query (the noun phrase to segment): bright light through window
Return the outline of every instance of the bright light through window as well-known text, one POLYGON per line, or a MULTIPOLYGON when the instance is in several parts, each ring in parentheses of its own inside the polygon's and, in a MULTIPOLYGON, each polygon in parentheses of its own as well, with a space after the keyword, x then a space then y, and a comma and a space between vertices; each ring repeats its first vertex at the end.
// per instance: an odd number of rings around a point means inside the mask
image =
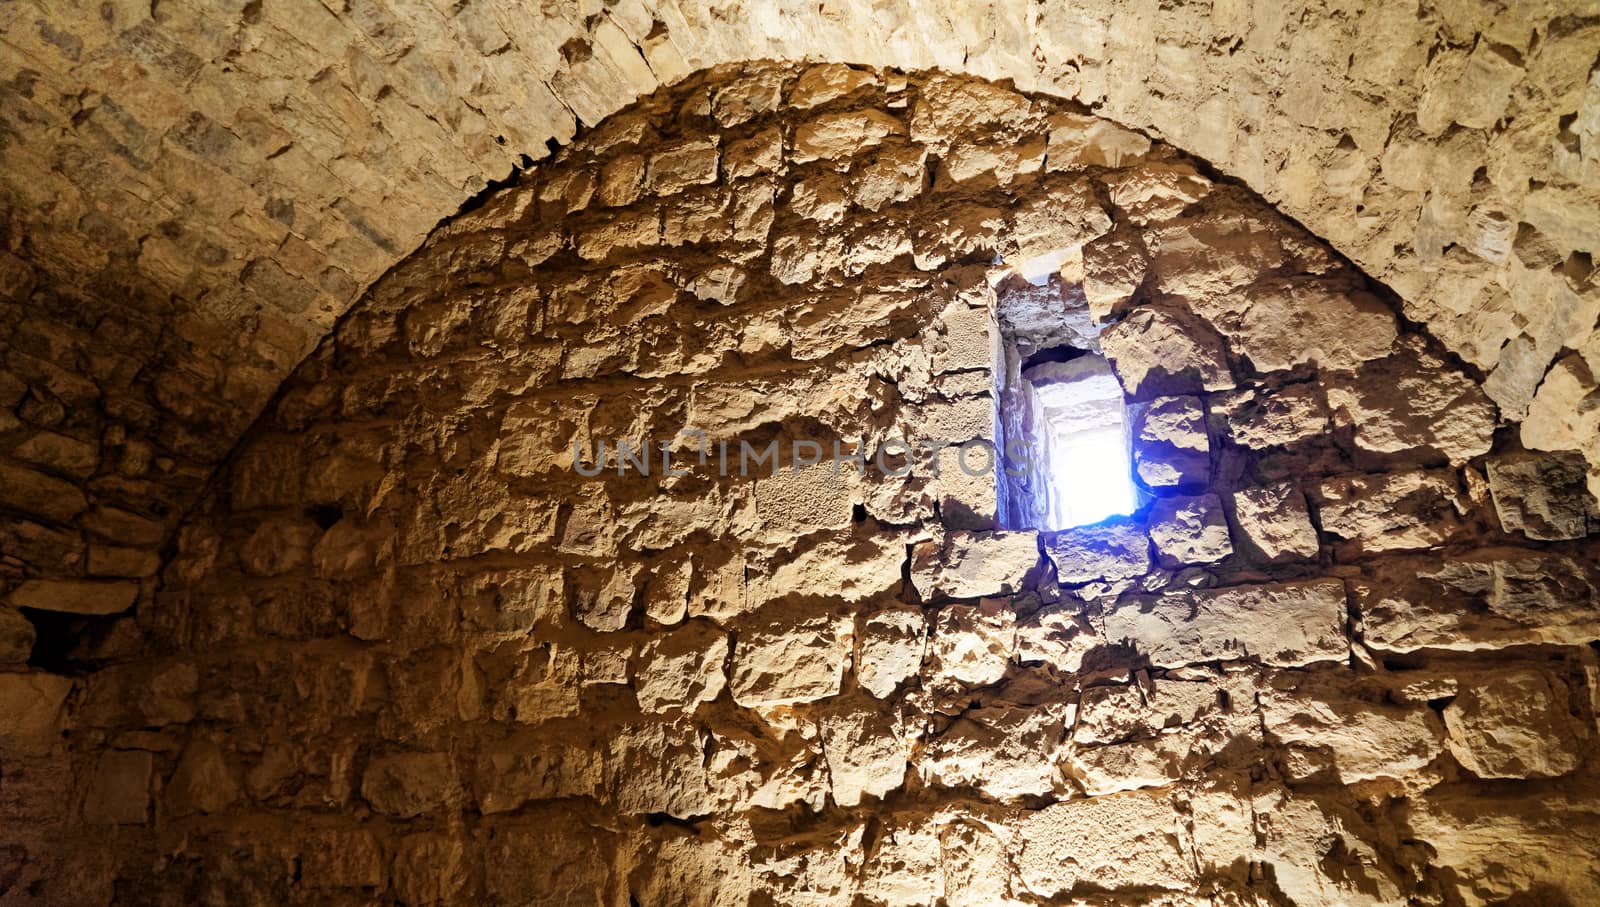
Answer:
POLYGON ((1028 369, 1023 376, 1033 393, 1036 438, 1042 449, 1035 452, 1036 461, 1046 474, 1044 483, 1044 528, 1055 530, 1095 523, 1112 516, 1132 513, 1138 504, 1131 473, 1128 425, 1121 387, 1104 358, 1086 354, 1065 362, 1047 362, 1028 369))

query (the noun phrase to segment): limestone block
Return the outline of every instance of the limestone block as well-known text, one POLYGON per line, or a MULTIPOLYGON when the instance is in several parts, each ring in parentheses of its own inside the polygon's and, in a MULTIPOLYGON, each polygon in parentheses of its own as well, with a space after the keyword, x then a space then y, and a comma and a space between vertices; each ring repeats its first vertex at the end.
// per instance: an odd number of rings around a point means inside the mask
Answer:
POLYGON ((1036 569, 1040 559, 1037 534, 1032 532, 1001 532, 955 531, 947 533, 943 543, 925 542, 916 546, 912 568, 912 582, 926 601, 944 598, 976 598, 1019 591, 1036 569))
POLYGON ((479 810, 486 815, 515 811, 530 802, 556 798, 594 796, 600 792, 603 776, 602 755, 593 746, 562 742, 530 742, 526 744, 479 752, 475 766, 473 790, 479 810))
MULTIPOLYGON (((1135 231, 1116 229, 1111 232, 1088 242, 1082 247, 1083 293, 1091 315, 1099 322, 1103 323, 1122 313, 1124 306, 1131 301, 1144 284, 1149 266, 1149 259, 1140 236, 1135 231)), ((1150 356, 1153 361, 1183 362, 1174 353, 1200 351, 1196 350, 1168 350, 1166 354, 1150 356)), ((1160 338, 1168 341, 1169 347, 1187 340, 1181 333, 1163 332, 1160 338)), ((1131 333, 1142 334, 1150 332, 1147 326, 1132 328, 1131 333)), ((1124 354, 1138 349, 1136 344, 1124 344, 1124 354)), ((1182 392, 1196 390, 1200 388, 1184 388, 1182 392)), ((1130 391, 1136 382, 1129 382, 1130 391)))
POLYGON ((1313 493, 1324 532, 1345 541, 1340 550, 1355 554, 1429 547, 1448 542, 1465 532, 1455 473, 1448 469, 1337 477, 1318 484, 1313 493))
POLYGON ((1028 97, 1003 86, 987 82, 936 75, 921 86, 921 95, 912 112, 912 137, 919 142, 936 143, 944 142, 961 133, 983 128, 1016 128, 1024 125, 1032 111, 1032 103, 1028 97))
POLYGON ((1381 454, 1404 454, 1460 462, 1489 451, 1496 422, 1496 410, 1476 382, 1425 354, 1409 351, 1367 363, 1351 376, 1337 376, 1328 380, 1327 396, 1336 425, 1353 427, 1356 446, 1361 450, 1381 454))
POLYGON ((940 902, 943 894, 943 876, 940 863, 941 852, 937 829, 933 823, 916 817, 903 816, 890 819, 868 854, 861 872, 860 896, 868 903, 885 907, 909 907, 940 902))
POLYGON ((1015 260, 1020 262, 1077 248, 1109 232, 1112 226, 1112 219, 1086 185, 1073 183, 1038 194, 1016 207, 1012 219, 1012 229, 1006 240, 1015 244, 1015 260))
POLYGON ((1436 715, 1424 705, 1396 705, 1385 702, 1381 689, 1371 689, 1355 681, 1341 669, 1293 677, 1282 675, 1278 684, 1261 692, 1263 722, 1269 740, 1284 751, 1284 764, 1290 780, 1305 782, 1333 782, 1347 785, 1367 781, 1429 784, 1428 767, 1442 751, 1443 730, 1436 715))
POLYGON ((1130 400, 1146 400, 1159 395, 1186 394, 1232 388, 1233 381, 1220 340, 1215 333, 1188 314, 1166 308, 1140 307, 1101 333, 1101 343, 1130 400))
POLYGON ((1150 535, 1161 563, 1166 566, 1212 563, 1229 557, 1233 552, 1227 521, 1219 498, 1214 494, 1190 498, 1162 498, 1155 502, 1149 515, 1150 535))
POLYGON ((92 615, 105 615, 121 613, 132 607, 138 596, 140 585, 136 582, 98 581, 92 580, 28 580, 9 595, 8 600, 12 606, 59 612, 92 615))
POLYGON ((1581 455, 1569 451, 1545 455, 1496 457, 1487 463, 1488 480, 1494 503, 1502 528, 1507 532, 1520 532, 1533 540, 1548 541, 1576 539, 1600 530, 1600 508, 1586 486, 1586 463, 1581 455))
POLYGON ((729 648, 727 635, 705 622, 697 621, 651 640, 641 648, 635 678, 635 690, 641 711, 659 713, 677 709, 693 712, 699 703, 713 701, 720 695, 726 683, 725 668, 729 648))
POLYGON ((1120 168, 1138 162, 1150 152, 1153 143, 1145 136, 1097 117, 1061 112, 1049 118, 1048 155, 1048 168, 1051 172, 1088 167, 1120 168))
POLYGON ((956 447, 946 447, 938 451, 938 473, 935 484, 941 522, 947 528, 957 530, 989 530, 995 527, 997 512, 997 459, 993 446, 986 440, 956 447))
POLYGON ((1526 644, 1581 645, 1600 638, 1600 600, 1592 570, 1575 559, 1553 554, 1512 549, 1485 549, 1462 555, 1443 557, 1397 557, 1377 563, 1352 585, 1362 639, 1369 648, 1385 652, 1408 652, 1426 649, 1477 651, 1526 644))
POLYGON ((1308 382, 1272 388, 1259 388, 1211 397, 1212 414, 1219 417, 1223 436, 1234 443, 1255 450, 1260 450, 1312 440, 1327 435, 1330 418, 1320 385, 1308 382))
POLYGON ((650 192, 657 195, 672 195, 693 186, 714 183, 717 177, 718 141, 714 138, 685 140, 650 155, 645 179, 650 192))
POLYGON ((11 607, 0 606, 0 666, 18 665, 25 664, 30 657, 36 637, 36 632, 32 623, 17 610, 11 607))
POLYGON ((1464 680, 1459 691, 1442 712, 1449 751, 1463 767, 1479 778, 1535 778, 1560 776, 1575 770, 1582 763, 1584 745, 1592 736, 1571 712, 1568 686, 1557 678, 1529 668, 1476 674, 1464 680))
POLYGON ((863 690, 880 699, 887 699, 901 683, 919 672, 927 646, 926 621, 921 610, 908 608, 878 611, 866 617, 862 624, 855 660, 857 680, 863 690))
POLYGON ((1122 888, 1186 889, 1194 881, 1195 871, 1183 823, 1172 803, 1163 797, 1132 793, 1059 802, 1036 811, 1024 812, 1014 828, 1020 848, 1015 860, 1021 883, 1033 894, 1046 898, 1066 894, 1085 882, 1111 891, 1122 888))
POLYGON ((875 84, 878 80, 872 73, 840 63, 824 63, 807 67, 795 82, 790 91, 788 102, 790 106, 800 109, 807 109, 820 106, 838 98, 846 96, 867 85, 875 84))
POLYGON ((1074 708, 1071 703, 1055 703, 1038 706, 992 707, 966 710, 946 728, 929 739, 918 766, 927 784, 949 788, 971 788, 1002 802, 1014 802, 1029 797, 1054 795, 1064 784, 1058 764, 1063 754, 1067 728, 1071 725, 1074 708))
POLYGON ((607 787, 616 810, 625 815, 663 813, 680 818, 708 815, 713 811, 712 783, 706 766, 704 732, 682 722, 637 725, 624 728, 613 737, 605 760, 607 787))
POLYGON ((385 859, 383 850, 374 834, 366 830, 304 828, 297 836, 298 853, 295 857, 301 865, 301 884, 311 891, 324 891, 332 889, 382 889, 385 877, 385 859))
POLYGON ((1198 397, 1160 397, 1135 410, 1133 416, 1133 439, 1135 470, 1140 481, 1148 487, 1163 489, 1199 489, 1210 480, 1210 447, 1204 408, 1198 397))
POLYGON ((0 462, 0 503, 11 509, 58 523, 66 523, 87 508, 87 501, 82 492, 72 483, 19 466, 0 462))
POLYGON ((600 202, 608 206, 625 206, 634 202, 641 194, 645 172, 645 158, 638 154, 625 154, 611 159, 601 168, 597 195, 600 202))
POLYGON ((11 456, 17 459, 51 471, 85 479, 95 471, 100 455, 97 446, 55 432, 39 431, 26 438, 11 450, 11 456))
POLYGON ((888 205, 912 200, 925 188, 927 150, 921 146, 888 146, 880 149, 871 158, 855 165, 851 172, 850 183, 853 202, 862 209, 875 212, 888 205))
POLYGON ((1085 655, 1103 643, 1096 626, 1087 616, 1076 609, 1068 607, 1042 608, 1020 622, 1017 629, 1017 660, 1022 664, 1041 663, 1050 665, 1064 673, 1077 673, 1082 667, 1085 655))
POLYGON ((934 619, 934 628, 923 673, 924 686, 942 695, 995 683, 1002 678, 1015 651, 1016 639, 1016 613, 1003 599, 987 599, 976 605, 950 605, 942 608, 934 619))
POLYGON ((1167 593, 1163 596, 1126 598, 1101 618, 1102 633, 1108 642, 1129 645, 1155 665, 1175 667, 1187 664, 1253 658, 1270 665, 1297 666, 1346 659, 1349 648, 1344 632, 1346 620, 1346 594, 1342 581, 1326 579, 1167 593))
POLYGON ((592 629, 603 632, 614 632, 626 626, 638 595, 638 583, 643 568, 637 564, 618 563, 598 584, 585 584, 580 586, 573 598, 574 615, 580 623, 592 629))
POLYGON ((170 815, 181 816, 199 813, 212 814, 223 812, 242 796, 242 791, 229 764, 228 757, 216 743, 204 737, 195 737, 185 748, 176 768, 163 793, 170 815))
POLYGON ((830 707, 820 720, 824 754, 828 767, 832 798, 841 807, 857 807, 866 797, 881 798, 902 787, 906 770, 906 755, 902 729, 896 715, 871 699, 863 701, 842 700, 830 707))
POLYGON ((795 128, 791 157, 796 163, 852 157, 865 149, 879 146, 890 135, 904 135, 905 126, 898 118, 878 110, 863 109, 823 114, 795 128))
POLYGON ((1247 290, 1237 328, 1229 331, 1230 347, 1260 372, 1284 371, 1309 362, 1324 370, 1355 370, 1364 363, 1387 355, 1397 336, 1396 320, 1389 306, 1367 291, 1312 281, 1298 282, 1260 282, 1247 290))
POLYGON ((1319 551, 1318 535, 1310 519, 1304 495, 1291 483, 1280 483, 1275 485, 1244 489, 1230 495, 1231 511, 1240 549, 1252 558, 1268 563, 1276 563, 1315 558, 1319 551))
POLYGON ((603 903, 611 879, 610 856, 615 845, 604 832, 598 831, 567 810, 534 811, 521 823, 498 826, 483 849, 483 884, 491 900, 506 903, 526 902, 533 891, 549 903, 603 903))
POLYGON ((880 593, 898 588, 902 580, 902 567, 906 558, 905 539, 888 532, 857 535, 849 530, 818 536, 809 536, 792 550, 764 564, 755 563, 753 556, 747 572, 747 608, 752 610, 767 602, 794 596, 833 599, 849 602, 862 601, 880 593))
POLYGON ((1144 575, 1152 566, 1149 540, 1138 524, 1128 518, 1113 518, 1101 523, 1047 534, 1043 537, 1045 553, 1055 568, 1057 581, 1063 585, 1074 586, 1098 582, 1114 583, 1144 575))
POLYGON ((374 756, 368 764, 362 777, 361 794, 379 813, 401 819, 456 809, 465 804, 466 796, 453 757, 447 753, 403 752, 374 756))
POLYGON ((93 824, 115 824, 138 825, 147 822, 151 798, 150 791, 154 764, 153 753, 137 750, 107 750, 100 755, 84 796, 83 821, 93 824))
POLYGON ((746 122, 778 107, 782 101, 784 72, 776 70, 766 70, 747 75, 717 89, 711 96, 712 115, 720 125, 726 128, 746 122))
POLYGON ((734 644, 733 669, 730 685, 734 701, 749 707, 816 701, 838 693, 852 647, 852 624, 847 618, 816 616, 773 625, 741 634, 734 644))
POLYGON ((781 133, 776 127, 761 131, 750 138, 728 143, 722 155, 722 165, 725 176, 729 181, 776 171, 782 163, 783 142, 781 133))
POLYGON ((1254 815, 1262 830, 1261 859, 1271 864, 1275 882, 1297 904, 1345 905, 1351 907, 1398 907, 1407 901, 1396 883, 1395 873, 1378 847, 1381 834, 1348 807, 1294 796, 1280 789, 1258 794, 1254 800, 1254 815))
POLYGON ((1488 907, 1535 890, 1559 903, 1583 904, 1600 900, 1600 882, 1591 870, 1600 854, 1600 823, 1590 798, 1562 792, 1531 799, 1519 788, 1487 792, 1477 785, 1448 785, 1418 796, 1405 812, 1405 822, 1417 839, 1428 844, 1433 864, 1449 868, 1452 880, 1447 890, 1466 907, 1488 907))
MULTIPOLYGON (((1140 165, 1107 175, 1112 203, 1127 213, 1134 223, 1141 225, 1176 217, 1209 194, 1213 186, 1212 182, 1201 174, 1187 160, 1144 161, 1140 165)), ((1215 251, 1227 255, 1229 247, 1221 244, 1215 251)))

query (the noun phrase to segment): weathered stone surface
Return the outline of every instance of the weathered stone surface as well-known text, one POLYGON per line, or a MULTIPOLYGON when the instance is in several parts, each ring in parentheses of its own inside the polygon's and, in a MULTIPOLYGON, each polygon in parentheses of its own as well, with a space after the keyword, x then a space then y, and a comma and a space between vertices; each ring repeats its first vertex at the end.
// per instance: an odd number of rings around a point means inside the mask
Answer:
POLYGON ((1507 532, 1520 532, 1532 539, 1546 541, 1576 539, 1600 530, 1600 508, 1586 487, 1586 469, 1582 456, 1571 453, 1558 453, 1543 456, 1499 457, 1488 461, 1487 473, 1495 507, 1502 527, 1507 532))
POLYGON ((949 605, 941 609, 933 621, 934 626, 924 676, 924 683, 941 692, 952 692, 992 684, 1002 678, 1015 649, 1016 631, 1015 611, 999 599, 988 599, 977 605, 949 605))
POLYGON ((1101 333, 1101 343, 1131 399, 1141 400, 1160 395, 1179 395, 1224 390, 1235 386, 1220 341, 1215 334, 1191 315, 1162 308, 1142 307, 1130 313, 1101 333))
POLYGON ((1465 685, 1443 710, 1447 749, 1463 767, 1479 778, 1555 777, 1572 771, 1581 764, 1584 745, 1592 735, 1571 713, 1568 686, 1556 678, 1535 670, 1514 670, 1480 674, 1465 685))
POLYGON ((133 582, 82 581, 76 580, 29 580, 9 595, 8 600, 12 606, 42 610, 91 615, 105 615, 119 613, 130 609, 138 596, 139 586, 133 582))
POLYGON ((1195 663, 1253 658, 1272 665, 1295 666, 1342 660, 1348 656, 1348 643, 1345 637, 1346 599, 1344 584, 1337 580, 1303 580, 1286 583, 1170 593, 1161 597, 1127 597, 1102 617, 1102 634, 1108 642, 1127 644, 1154 665, 1174 667, 1195 663))
POLYGON ((1064 531, 1043 536, 1046 555, 1055 566, 1057 581, 1066 585, 1080 585, 1093 582, 1115 582, 1140 576, 1151 568, 1150 541, 1132 520, 1114 518, 1103 523, 1064 531))
POLYGON ((734 643, 732 675, 729 684, 734 700, 743 706, 774 705, 813 701, 837 694, 852 646, 852 624, 846 619, 817 616, 742 634, 734 643))
POLYGON ((635 689, 640 708, 645 712, 658 713, 675 709, 693 711, 699 703, 714 701, 725 687, 725 666, 729 649, 727 636, 706 623, 696 621, 648 643, 641 649, 636 674, 635 689))
POLYGON ((54 746, 57 740, 63 705, 73 686, 72 680, 62 676, 35 671, 26 673, 10 672, 0 673, 0 748, 29 753, 45 752, 54 746))
POLYGON ((0 665, 13 665, 26 663, 32 651, 37 634, 32 623, 17 610, 9 607, 0 607, 0 665))
POLYGON ((680 818, 708 815, 713 807, 712 781, 706 768, 704 733, 684 723, 631 725, 617 733, 611 743, 612 754, 606 761, 606 777, 616 809, 625 814, 664 813, 680 818))
POLYGON ((1600 597, 1590 570, 1576 560, 1553 554, 1507 549, 1488 549, 1446 558, 1404 557, 1378 563, 1360 580, 1352 583, 1362 638, 1367 646, 1382 651, 1406 652, 1428 649, 1470 651, 1533 643, 1582 644, 1600 638, 1600 597))
POLYGON ((973 788, 999 801, 1016 801, 1028 797, 1053 795, 1063 784, 1058 763, 1074 710, 1071 704, 1057 704, 1035 707, 995 707, 969 710, 929 740, 919 767, 928 783, 949 788, 973 788))
POLYGON ((1443 729, 1436 715, 1424 705, 1399 706, 1384 701, 1383 689, 1353 683, 1342 673, 1319 671, 1300 678, 1287 678, 1261 694, 1262 721, 1269 738, 1285 749, 1285 767, 1291 781, 1352 783, 1378 781, 1404 784, 1417 782, 1442 750, 1443 729))
POLYGON ((1162 489, 1194 489, 1205 485, 1210 477, 1210 445, 1203 405, 1197 397, 1163 397, 1152 401, 1134 412, 1133 444, 1136 475, 1147 487, 1162 489))
POLYGON ((1432 547, 1449 541, 1465 532, 1455 474, 1447 469, 1338 477, 1319 484, 1313 493, 1323 531, 1346 542, 1340 549, 1353 553, 1363 553, 1432 547))
POLYGON ((1495 408, 1480 388, 1465 375, 1444 369, 1443 363, 1422 353, 1408 351, 1364 364, 1351 378, 1332 378, 1326 394, 1336 425, 1353 427, 1356 446, 1363 451, 1380 454, 1406 454, 1458 463, 1489 451, 1496 422, 1495 408))
POLYGON ((1526 803, 1520 792, 1505 790, 1487 794, 1460 786, 1447 786, 1420 796, 1404 815, 1410 829, 1433 850, 1435 864, 1452 870, 1451 893, 1469 907, 1486 907, 1525 892, 1542 892, 1580 904, 1600 896, 1600 885, 1589 870, 1596 856, 1595 836, 1600 830, 1600 819, 1588 797, 1563 791, 1526 803))
POLYGON ((1214 413, 1221 416, 1225 436, 1235 444, 1258 450, 1293 444, 1323 436, 1327 431, 1329 419, 1319 384, 1313 383, 1297 383, 1276 388, 1247 390, 1211 398, 1214 413))
POLYGON ((1237 528, 1239 545, 1249 556, 1270 563, 1280 563, 1294 560, 1315 558, 1319 550, 1319 538, 1311 522, 1304 495, 1291 483, 1281 483, 1276 485, 1244 489, 1230 496, 1233 522, 1237 528))
POLYGON ((56 522, 67 522, 87 508, 87 501, 82 491, 72 483, 18 466, 0 462, 0 499, 8 508, 56 522))
POLYGON ((882 798, 902 786, 906 770, 906 755, 899 720, 870 699, 863 702, 846 701, 831 709, 821 720, 824 755, 827 761, 833 800, 840 806, 851 807, 862 803, 864 797, 882 798))
POLYGON ((1020 847, 1016 862, 1021 883, 1033 894, 1047 898, 1064 894, 1087 882, 1101 888, 1185 889, 1195 877, 1182 822, 1170 801, 1137 793, 1061 802, 1023 815, 1015 827, 1020 847))
POLYGON ((905 125, 897 118, 884 112, 869 109, 864 110, 824 114, 798 127, 795 131, 792 157, 797 163, 821 159, 828 160, 849 156, 882 143, 887 136, 904 133, 905 125))
POLYGON ((224 752, 214 741, 198 736, 185 748, 171 779, 163 792, 169 811, 178 816, 200 813, 212 814, 223 812, 240 798, 242 791, 224 752))
POLYGON ((101 755, 95 766, 84 801, 84 821, 93 824, 115 824, 134 825, 143 824, 148 820, 154 764, 153 754, 144 751, 110 750, 101 755))
POLYGON ((1230 347, 1261 373, 1287 370, 1303 364, 1313 364, 1324 370, 1354 370, 1366 362, 1386 356, 1397 335, 1394 315, 1388 306, 1367 291, 1341 291, 1314 280, 1302 283, 1267 281, 1247 290, 1236 330, 1229 332, 1230 347))
POLYGON ((1164 498, 1155 502, 1149 515, 1150 535, 1160 561, 1167 566, 1212 563, 1230 556, 1233 550, 1226 518, 1219 497, 1210 494, 1192 498, 1164 498))
POLYGON ((911 579, 925 599, 950 598, 973 598, 1019 591, 1028 577, 1034 572, 1040 560, 1037 535, 1031 532, 979 532, 958 531, 947 533, 942 546, 934 542, 923 543, 916 548, 911 579))
POLYGON ((399 819, 460 807, 465 802, 466 796, 453 757, 447 753, 406 752, 376 756, 368 765, 361 780, 361 795, 379 812, 399 819))
POLYGON ((603 780, 602 756, 591 747, 561 743, 543 743, 481 753, 474 777, 474 790, 479 809, 486 814, 514 811, 527 803, 537 800, 596 795, 599 791, 603 780))
POLYGON ((920 610, 895 609, 877 612, 868 616, 863 623, 854 663, 858 682, 863 689, 879 699, 888 698, 902 682, 917 674, 921 666, 927 645, 925 618, 920 610))

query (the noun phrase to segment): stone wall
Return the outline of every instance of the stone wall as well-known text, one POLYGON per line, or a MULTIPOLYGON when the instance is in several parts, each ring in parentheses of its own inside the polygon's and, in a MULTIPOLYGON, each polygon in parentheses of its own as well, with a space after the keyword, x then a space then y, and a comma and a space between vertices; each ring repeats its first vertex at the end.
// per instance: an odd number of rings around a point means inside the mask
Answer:
POLYGON ((289 382, 181 533, 158 594, 106 628, 143 637, 137 657, 106 656, 61 705, 10 674, 4 707, 29 719, 7 742, 5 810, 14 839, 1 877, 18 903, 978 904, 1586 904, 1600 898, 1600 791, 1595 791, 1599 528, 1581 454, 1528 452, 1471 369, 1404 317, 1392 295, 1250 193, 1160 144, 1060 103, 978 80, 817 66, 714 71, 643 101, 448 223, 379 283, 289 382), (991 438, 993 284, 1024 260, 1062 255, 1039 305, 1082 299, 1133 406, 1137 476, 1154 503, 1133 517, 1060 533, 993 530, 994 482, 951 468, 953 445, 910 458, 906 475, 812 467, 717 476, 718 442, 840 441, 894 467, 891 440, 991 438), (615 440, 669 439, 680 475, 580 474, 584 453, 615 440), (67 841, 45 844, 61 803, 71 805, 67 841), (684 427, 706 431, 712 463, 700 464, 684 427))
MULTIPOLYGON (((0 217, 27 235, 29 259, 62 283, 140 280, 175 302, 168 324, 264 379, 228 382, 250 416, 364 289, 470 197, 632 102, 701 68, 756 59, 821 60, 963 72, 1077 100, 1114 121, 1150 132, 1234 175, 1399 293, 1408 315, 1493 379, 1485 388, 1507 412, 1521 418, 1548 372, 1548 398, 1526 443, 1558 450, 1600 435, 1593 418, 1569 419, 1581 399, 1593 401, 1600 364, 1600 294, 1592 275, 1600 205, 1600 28, 1589 0, 1508 3, 1140 2, 1087 0, 1069 5, 1003 0, 877 0, 871 3, 729 0, 420 3, 391 0, 75 4, 22 0, 0 6, 0 217)), ((236 435, 211 452, 220 461, 236 435)))

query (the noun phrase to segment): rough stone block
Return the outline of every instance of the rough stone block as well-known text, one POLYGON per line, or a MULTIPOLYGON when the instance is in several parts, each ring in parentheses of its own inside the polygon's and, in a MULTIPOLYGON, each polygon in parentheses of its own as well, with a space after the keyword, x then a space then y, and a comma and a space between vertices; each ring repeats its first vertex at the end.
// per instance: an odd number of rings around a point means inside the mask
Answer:
POLYGON ((1487 471, 1490 488, 1502 528, 1507 532, 1520 532, 1533 540, 1550 541, 1577 539, 1600 530, 1600 508, 1586 486, 1587 465, 1581 453, 1562 452, 1543 455, 1497 457, 1488 462, 1487 471))
POLYGON ((153 753, 133 750, 108 750, 100 755, 84 796, 83 815, 84 821, 91 824, 111 824, 138 825, 147 822, 151 798, 150 791, 154 764, 153 753))
POLYGON ((649 159, 646 180, 649 190, 656 195, 668 195, 683 191, 691 186, 709 184, 717 181, 718 145, 716 138, 687 140, 652 154, 649 159))
POLYGON ((0 673, 0 748, 25 753, 40 753, 50 750, 58 741, 60 720, 64 701, 74 685, 70 678, 39 672, 12 673, 0 673))
POLYGON ((1195 490, 1204 486, 1210 479, 1210 447, 1204 408, 1198 397, 1162 397, 1134 410, 1133 438, 1135 468, 1140 481, 1150 488, 1195 490))
POLYGON ((974 598, 1020 591, 1040 562, 1037 534, 1032 532, 981 532, 956 531, 947 533, 942 546, 937 542, 923 542, 915 549, 911 581, 926 601, 944 598, 974 598))
POLYGON ((844 701, 829 709, 820 720, 824 754, 828 765, 831 793, 835 803, 843 807, 856 807, 867 797, 882 798, 901 787, 905 778, 907 760, 901 730, 894 714, 869 698, 866 702, 844 701))
POLYGON ((950 605, 942 608, 934 619, 934 629, 924 670, 924 686, 940 694, 950 694, 994 683, 1003 677, 1016 648, 1016 612, 1002 599, 988 599, 977 605, 950 605))
POLYGON ((1323 532, 1345 541, 1340 550, 1354 554, 1430 547, 1451 541, 1465 531, 1455 473, 1447 469, 1371 475, 1341 476, 1322 482, 1314 491, 1323 532))
POLYGON ((1146 400, 1155 396, 1224 390, 1233 387, 1234 383, 1221 343, 1216 334, 1185 313, 1158 308, 1141 307, 1110 326, 1101 334, 1100 343, 1124 387, 1129 400, 1146 400))
POLYGON ((899 119, 882 111, 864 109, 823 114, 795 128, 792 159, 799 163, 817 160, 833 160, 854 156, 865 149, 878 146, 890 135, 904 134, 905 126, 899 119))
POLYGON ((1164 797, 1133 793, 1066 801, 1023 814, 1015 829, 1021 848, 1015 860, 1021 883, 1032 893, 1046 899, 1066 894, 1086 883, 1102 888, 1186 889, 1194 881, 1195 871, 1183 822, 1173 804, 1164 797))
POLYGON ((928 784, 948 788, 972 788, 1004 803, 1055 794, 1065 783, 1059 767, 1067 729, 1071 724, 1074 708, 1069 702, 1037 706, 970 709, 929 740, 919 767, 928 784))
POLYGON ((744 633, 735 641, 730 685, 734 701, 747 707, 809 702, 838 694, 852 645, 852 627, 849 619, 817 616, 744 633))
POLYGON ((1295 444, 1327 435, 1330 417, 1319 384, 1308 382, 1273 388, 1261 388, 1222 395, 1211 399, 1213 413, 1219 417, 1224 436, 1234 443, 1255 450, 1295 444))
POLYGON ((1362 638, 1368 647, 1383 652, 1408 652, 1426 649, 1473 651, 1528 644, 1583 645, 1600 638, 1600 599, 1592 569, 1571 557, 1513 549, 1487 549, 1452 557, 1398 557, 1376 563, 1352 584, 1362 638))
POLYGON ((1063 585, 1074 586, 1097 582, 1113 583, 1141 576, 1149 571, 1152 565, 1149 540, 1139 525, 1127 518, 1114 518, 1101 523, 1044 535, 1044 550, 1056 570, 1057 581, 1063 585))
POLYGON ((1478 778, 1543 778, 1560 776, 1576 770, 1582 762, 1586 742, 1594 736, 1571 712, 1568 686, 1556 678, 1534 669, 1515 669, 1475 674, 1464 679, 1458 693, 1443 710, 1443 721, 1447 731, 1446 746, 1460 764, 1478 778))
POLYGON ((57 523, 69 522, 87 507, 87 501, 83 493, 72 483, 18 466, 0 462, 0 505, 57 523))
POLYGON ((1282 674, 1277 685, 1261 692, 1262 719, 1269 741, 1282 748, 1290 781, 1350 784, 1369 781, 1431 784, 1427 769, 1442 750, 1443 729, 1436 715, 1423 704, 1399 705, 1387 702, 1382 687, 1358 682, 1341 669, 1296 676, 1282 674))
POLYGON ((138 596, 139 584, 135 582, 84 580, 28 580, 10 594, 8 601, 12 606, 59 612, 92 615, 106 615, 120 613, 132 607, 138 596))
POLYGON ((29 660, 36 637, 36 632, 32 623, 13 607, 0 606, 0 666, 25 664, 29 660))
POLYGON ((1410 350, 1365 364, 1351 376, 1336 376, 1328 380, 1327 396, 1337 426, 1352 426, 1357 449, 1376 454, 1403 454, 1414 458, 1460 462, 1490 451, 1496 422, 1496 409, 1476 382, 1427 354, 1410 350))
POLYGON ((888 698, 901 683, 919 672, 927 646, 926 621, 920 609, 893 609, 877 612, 867 617, 863 623, 855 659, 857 679, 862 688, 879 699, 888 698))
POLYGON ((1315 558, 1319 552, 1319 538, 1310 518, 1304 495, 1291 482, 1241 490, 1229 496, 1234 524, 1238 532, 1239 547, 1250 557, 1268 563, 1276 563, 1315 558))
POLYGON ((1253 658, 1270 665, 1295 666, 1346 659, 1350 650, 1344 631, 1346 620, 1346 591, 1340 580, 1324 579, 1171 593, 1162 596, 1126 598, 1101 618, 1102 634, 1108 642, 1129 645, 1156 666, 1176 667, 1188 664, 1253 658))
POLYGON ((1149 514, 1150 534, 1160 561, 1167 566, 1213 563, 1233 554, 1227 521, 1217 496, 1209 494, 1191 498, 1164 498, 1156 501, 1149 514))
POLYGON ((695 622, 649 641, 641 649, 635 678, 635 689, 640 708, 649 714, 678 709, 692 712, 700 703, 714 701, 726 684, 725 667, 729 648, 727 635, 704 622, 695 622))

